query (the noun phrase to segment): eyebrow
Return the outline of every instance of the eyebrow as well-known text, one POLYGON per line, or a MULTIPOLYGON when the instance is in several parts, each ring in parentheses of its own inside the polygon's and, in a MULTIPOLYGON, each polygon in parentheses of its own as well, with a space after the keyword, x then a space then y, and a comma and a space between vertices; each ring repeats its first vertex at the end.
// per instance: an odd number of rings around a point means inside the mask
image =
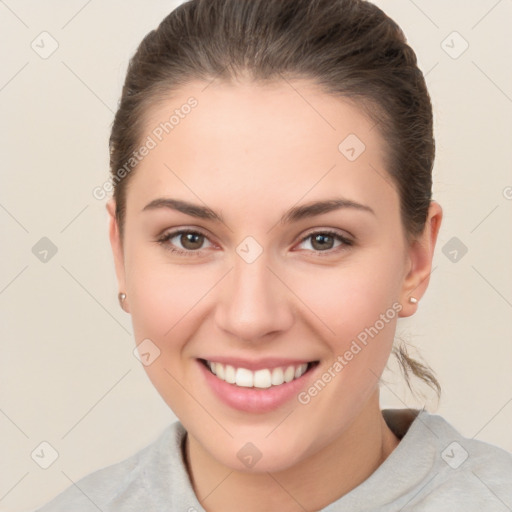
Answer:
MULTIPOLYGON (((316 216, 340 209, 353 209, 365 212, 375 215, 374 210, 370 207, 351 200, 340 198, 312 202, 302 205, 293 207, 286 212, 278 222, 284 224, 295 222, 305 218, 316 216)), ((222 215, 206 206, 200 206, 186 201, 169 198, 157 198, 146 205, 142 211, 153 210, 163 208, 172 209, 193 217, 225 223, 222 215)))

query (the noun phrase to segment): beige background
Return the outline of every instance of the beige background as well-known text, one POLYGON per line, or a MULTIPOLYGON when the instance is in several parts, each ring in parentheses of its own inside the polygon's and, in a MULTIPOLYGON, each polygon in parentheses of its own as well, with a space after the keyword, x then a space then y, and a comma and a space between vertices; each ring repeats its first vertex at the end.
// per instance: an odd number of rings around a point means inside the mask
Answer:
MULTIPOLYGON (((108 135, 128 60, 139 42, 177 3, 170 1, 48 1, 8 0, 0 3, 1 58, 0 91, 2 158, 2 186, 0 190, 0 215, 2 235, 2 263, 0 270, 1 343, 0 432, 0 511, 29 511, 92 470, 124 458, 151 441, 174 417, 152 387, 132 352, 134 345, 129 317, 117 307, 117 291, 107 238, 105 202, 94 199, 91 190, 108 179, 108 135), (43 263, 31 250, 42 237, 50 238, 58 252, 43 263), (47 463, 52 449, 39 443, 47 441, 60 455, 48 469, 42 469, 31 457, 47 463), (52 38, 58 42, 58 49, 45 60, 39 54, 52 49, 52 38)), ((444 207, 445 215, 430 288, 415 317, 401 323, 400 333, 415 344, 437 372, 444 391, 438 410, 465 435, 512 449, 512 215, 512 47, 509 42, 512 13, 512 0, 382 0, 377 3, 400 23, 417 53, 429 85, 435 108, 438 155, 435 168, 435 196, 444 207), (463 256, 460 243, 469 249, 463 256)), ((397 375, 390 374, 383 390, 383 406, 400 406, 408 399, 397 375)))

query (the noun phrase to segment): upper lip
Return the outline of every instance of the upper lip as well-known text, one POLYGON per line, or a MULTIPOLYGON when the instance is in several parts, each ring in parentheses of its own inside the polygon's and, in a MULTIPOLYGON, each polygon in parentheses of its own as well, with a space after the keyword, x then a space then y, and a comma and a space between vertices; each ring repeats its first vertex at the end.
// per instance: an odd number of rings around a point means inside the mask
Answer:
POLYGON ((245 368, 252 371, 263 369, 272 369, 280 367, 298 366, 316 361, 315 359, 305 359, 283 358, 269 357, 256 360, 251 360, 240 358, 216 356, 213 356, 200 358, 211 362, 217 362, 226 365, 230 365, 236 368, 245 368))

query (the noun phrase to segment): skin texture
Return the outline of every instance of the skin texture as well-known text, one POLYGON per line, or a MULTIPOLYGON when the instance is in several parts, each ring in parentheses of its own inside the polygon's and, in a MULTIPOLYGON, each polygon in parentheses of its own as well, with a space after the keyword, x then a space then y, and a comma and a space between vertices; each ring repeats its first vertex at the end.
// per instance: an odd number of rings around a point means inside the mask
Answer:
POLYGON ((420 300, 428 284, 434 247, 442 215, 440 206, 432 201, 424 234, 410 242, 401 223, 399 197, 383 165, 386 145, 372 121, 350 102, 326 94, 308 82, 243 83, 192 83, 149 111, 144 138, 192 95, 199 103, 139 164, 128 187, 125 232, 121 241, 112 199, 107 206, 110 217, 110 234, 120 291, 127 293, 124 307, 131 315, 137 344, 148 338, 160 349, 160 356, 145 369, 157 390, 187 429, 186 455, 189 472, 196 493, 207 511, 254 510, 318 510, 357 486, 380 465, 399 442, 384 423, 379 407, 378 382, 391 351, 398 316, 411 316, 419 305, 408 303, 410 295, 420 300), (374 324, 394 304, 402 309, 307 405, 294 398, 270 413, 239 412, 220 401, 207 384, 196 358, 219 355, 254 360, 264 357, 287 357, 321 362, 310 376, 306 388, 342 355, 362 330, 374 324), (372 208, 372 212, 354 208, 344 208, 285 224, 278 221, 290 207, 340 197, 372 208), (224 222, 195 218, 165 207, 142 211, 149 202, 162 197, 185 200, 221 213, 224 222), (161 245, 157 239, 176 228, 190 228, 206 235, 199 251, 178 235, 161 245), (350 162, 337 147, 350 134, 355 134, 367 146, 357 159, 350 162), (255 239, 264 252, 249 264, 235 250, 248 235, 255 239), (249 441, 263 454, 252 468, 245 467, 236 453, 249 441), (331 229, 353 242, 350 246, 330 238, 323 247, 305 236, 331 229), (168 249, 171 245, 190 254, 175 254, 168 249))

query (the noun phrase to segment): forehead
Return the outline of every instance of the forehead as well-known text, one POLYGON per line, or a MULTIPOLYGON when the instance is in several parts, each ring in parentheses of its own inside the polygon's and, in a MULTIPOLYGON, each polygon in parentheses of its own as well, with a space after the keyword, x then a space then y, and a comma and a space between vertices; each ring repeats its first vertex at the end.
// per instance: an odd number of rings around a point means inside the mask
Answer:
POLYGON ((259 144, 266 142, 266 146, 257 149, 262 155, 271 152, 273 156, 281 155, 291 159, 294 153, 318 150, 338 151, 338 144, 347 134, 353 134, 376 149, 376 143, 380 144, 378 130, 373 130, 375 123, 366 117, 362 110, 347 98, 336 97, 326 93, 313 83, 304 80, 293 82, 282 80, 263 84, 253 82, 231 83, 219 82, 190 84, 185 88, 172 92, 172 96, 157 102, 146 113, 145 133, 159 132, 158 128, 172 118, 172 129, 160 135, 170 139, 179 137, 180 142, 190 145, 196 140, 208 141, 221 153, 228 147, 232 150, 249 151, 259 144), (192 97, 195 103, 193 108, 187 107, 192 97), (276 140, 275 135, 281 136, 276 140))
POLYGON ((327 94, 311 83, 304 81, 282 81, 264 84, 249 83, 197 82, 175 91, 167 98, 154 104, 147 113, 142 143, 150 138, 154 146, 138 165, 131 187, 148 201, 159 195, 184 192, 188 197, 211 197, 214 190, 220 206, 226 207, 240 197, 247 207, 251 197, 272 198, 272 202, 295 203, 307 194, 308 200, 326 196, 331 192, 347 196, 353 200, 379 203, 386 199, 397 202, 396 191, 384 167, 385 144, 373 121, 356 105, 347 100, 327 94))

